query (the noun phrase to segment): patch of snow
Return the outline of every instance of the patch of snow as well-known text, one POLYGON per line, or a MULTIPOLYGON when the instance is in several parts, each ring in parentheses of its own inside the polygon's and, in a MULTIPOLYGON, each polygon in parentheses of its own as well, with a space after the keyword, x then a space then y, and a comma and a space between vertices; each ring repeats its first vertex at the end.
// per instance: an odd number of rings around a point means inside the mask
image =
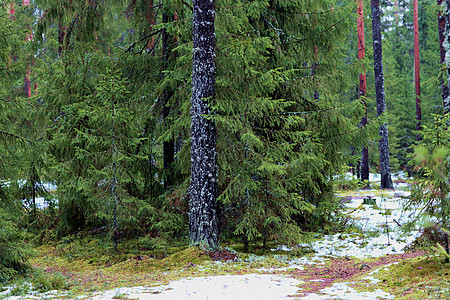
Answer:
POLYGON ((377 290, 373 292, 360 292, 347 285, 349 283, 335 283, 331 286, 320 290, 321 294, 311 294, 306 296, 299 299, 309 299, 313 300, 328 299, 389 299, 394 299, 394 296, 381 290, 377 290))
MULTIPOLYGON (((35 198, 36 206, 39 209, 43 209, 49 207, 49 201, 53 202, 54 207, 55 206, 58 206, 58 200, 56 199, 47 199, 43 197, 37 197, 35 198)), ((27 208, 31 208, 32 204, 32 199, 23 199, 22 201, 27 208)))
POLYGON ((115 289, 96 295, 87 297, 90 299, 99 300, 113 299, 113 297, 120 295, 125 295, 129 298, 147 299, 154 300, 161 299, 168 300, 172 299, 176 300, 183 299, 228 299, 256 299, 260 300, 285 299, 297 293, 299 289, 298 285, 304 283, 298 280, 280 275, 254 274, 246 275, 235 275, 203 277, 177 280, 169 284, 156 287, 139 287, 115 289))
MULTIPOLYGON (((365 195, 361 197, 354 197, 349 203, 345 203, 348 219, 348 224, 362 229, 365 233, 363 234, 344 234, 326 235, 320 240, 314 242, 310 245, 306 244, 300 244, 300 246, 310 246, 316 252, 314 256, 318 257, 331 256, 343 256, 363 258, 366 257, 377 257, 390 254, 402 253, 402 249, 415 240, 419 236, 419 231, 404 233, 402 229, 402 225, 417 218, 418 214, 418 210, 403 210, 406 200, 401 197, 393 197, 394 191, 387 193, 385 197, 376 196, 367 191, 365 195), (377 206, 363 204, 363 199, 369 197, 376 201, 377 206)), ((406 195, 407 191, 401 194, 406 195)))

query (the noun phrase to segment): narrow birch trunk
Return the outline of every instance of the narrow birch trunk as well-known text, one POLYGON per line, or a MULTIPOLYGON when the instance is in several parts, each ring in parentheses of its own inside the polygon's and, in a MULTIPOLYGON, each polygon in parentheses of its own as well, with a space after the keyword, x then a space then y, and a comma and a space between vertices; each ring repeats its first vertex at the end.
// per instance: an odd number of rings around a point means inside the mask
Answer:
POLYGON ((421 129, 421 102, 420 97, 421 93, 420 86, 420 68, 419 47, 419 43, 418 20, 418 0, 414 0, 413 3, 414 32, 414 51, 415 83, 416 105, 416 120, 417 140, 421 139, 420 138, 419 132, 421 129))
MULTIPOLYGON (((372 29, 373 35, 374 68, 375 78, 375 85, 377 109, 377 115, 379 116, 384 113, 386 109, 384 85, 384 80, 382 58, 382 51, 381 28, 380 13, 379 0, 371 0, 372 29)), ((388 133, 387 124, 382 124, 379 130, 380 138, 379 143, 380 161, 381 183, 381 188, 385 189, 388 188, 393 188, 391 176, 389 156, 389 152, 388 133)))
MULTIPOLYGON (((357 12, 358 16, 357 22, 358 42, 358 60, 365 60, 365 46, 364 23, 363 0, 358 0, 357 12)), ((368 122, 367 113, 367 104, 365 100, 366 90, 366 73, 364 69, 363 73, 359 73, 359 96, 365 107, 365 116, 361 119, 360 126, 366 126, 368 122)), ((364 146, 362 150, 361 169, 361 181, 369 181, 369 165, 368 148, 364 146)))
POLYGON ((218 245, 218 223, 216 210, 217 203, 216 140, 216 127, 214 121, 207 119, 204 115, 211 115, 210 105, 214 99, 215 93, 215 28, 214 24, 215 10, 214 0, 193 0, 193 66, 192 81, 191 112, 191 179, 189 209, 189 221, 190 241, 191 245, 199 245, 207 250, 216 249, 218 245))

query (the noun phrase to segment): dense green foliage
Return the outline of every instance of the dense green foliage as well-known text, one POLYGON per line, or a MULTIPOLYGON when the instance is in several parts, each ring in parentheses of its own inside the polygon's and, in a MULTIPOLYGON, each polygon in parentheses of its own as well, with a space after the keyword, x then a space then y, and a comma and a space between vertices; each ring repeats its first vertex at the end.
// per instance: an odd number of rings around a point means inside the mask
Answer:
POLYGON ((18 170, 19 164, 14 163, 16 159, 20 158, 20 155, 14 152, 15 147, 23 147, 25 140, 18 136, 16 130, 19 125, 18 122, 17 113, 22 111, 23 104, 20 95, 20 91, 16 91, 18 75, 23 71, 23 62, 15 57, 20 55, 23 50, 22 40, 25 36, 13 19, 12 21, 3 9, 0 13, 0 147, 2 154, 0 157, 0 174, 2 174, 0 185, 0 282, 7 280, 19 272, 24 272, 27 268, 26 260, 28 253, 27 247, 23 241, 23 234, 17 229, 17 222, 21 214, 20 208, 21 204, 13 197, 9 191, 9 183, 4 179, 11 178, 18 178, 14 176, 18 170))
MULTIPOLYGON (((82 1, 36 0, 26 7, 16 0, 14 19, 2 9, 0 27, 0 169, 2 198, 0 208, 0 248, 4 245, 14 252, 0 251, 0 269, 21 271, 25 250, 16 226, 20 224, 38 243, 82 232, 99 234, 118 245, 124 238, 137 238, 141 248, 157 248, 174 239, 187 239, 190 161, 190 105, 192 62, 192 3, 188 1, 82 1), (27 98, 23 88, 25 74, 32 78, 32 96, 27 98), (53 183, 58 189, 48 191, 43 183, 53 183), (32 42, 25 39, 29 31, 34 33, 32 42), (45 209, 35 203, 43 197, 45 209)), ((351 151, 369 144, 372 170, 377 171, 377 120, 375 114, 370 28, 370 22, 366 22, 366 61, 357 61, 355 1, 216 0, 216 96, 211 117, 217 125, 218 177, 219 186, 218 211, 222 239, 234 239, 265 247, 268 242, 296 244, 308 230, 332 230, 338 204, 333 196, 333 175, 347 171, 349 164, 357 163, 359 153, 351 151), (364 109, 357 97, 358 75, 365 68, 368 72, 369 127, 358 128, 364 109)), ((405 1, 399 1, 401 12, 397 24, 387 3, 383 23, 387 113, 392 153, 396 158, 393 169, 406 169, 410 150, 416 137, 413 74, 412 18, 405 1)), ((436 7, 431 0, 420 1, 421 32, 423 124, 432 123, 431 113, 441 113, 436 7)), ((445 147, 436 148, 430 138, 442 129, 429 126, 424 131, 423 145, 416 147, 416 157, 423 157, 423 174, 436 181, 435 156, 446 157, 445 147)), ((371 14, 366 0, 365 15, 371 14)))
POLYGON ((411 162, 417 171, 421 172, 425 179, 413 185, 411 197, 409 204, 410 205, 422 208, 422 219, 417 221, 421 222, 423 226, 430 226, 430 224, 437 224, 439 228, 447 229, 450 215, 449 197, 450 193, 448 156, 450 156, 450 134, 448 130, 448 125, 449 115, 444 116, 434 115, 435 120, 433 126, 425 127, 423 131, 423 139, 419 144, 414 147, 413 158, 411 162))

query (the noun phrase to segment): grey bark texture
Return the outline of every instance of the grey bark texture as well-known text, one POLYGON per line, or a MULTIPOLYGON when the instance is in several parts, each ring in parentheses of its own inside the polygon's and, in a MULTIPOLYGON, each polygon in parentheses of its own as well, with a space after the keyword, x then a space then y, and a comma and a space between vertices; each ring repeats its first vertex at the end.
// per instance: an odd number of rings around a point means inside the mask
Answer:
MULTIPOLYGON (((379 0, 371 0, 372 31, 373 35, 374 70, 375 76, 375 85, 377 109, 377 115, 379 116, 384 113, 386 109, 384 85, 383 67, 382 60, 381 28, 380 13, 379 0)), ((385 189, 394 187, 392 182, 390 167, 389 152, 388 133, 387 124, 381 124, 379 131, 380 137, 379 144, 380 162, 381 184, 381 188, 385 189)))
POLYGON ((204 116, 211 114, 211 104, 215 95, 215 28, 214 24, 215 16, 215 5, 214 0, 193 0, 193 63, 191 109, 191 179, 189 209, 189 221, 190 241, 191 245, 197 245, 208 250, 213 250, 217 248, 218 242, 217 195, 216 146, 216 130, 215 123, 204 116))
MULTIPOLYGON (((448 84, 450 84, 450 0, 445 0, 443 15, 445 22, 445 29, 443 33, 444 36, 443 39, 442 47, 444 51, 444 59, 445 63, 444 66, 447 70, 447 92, 448 90, 448 84)), ((444 114, 450 112, 450 96, 448 92, 443 101, 444 110, 444 114)), ((444 98, 444 92, 443 95, 444 98)))

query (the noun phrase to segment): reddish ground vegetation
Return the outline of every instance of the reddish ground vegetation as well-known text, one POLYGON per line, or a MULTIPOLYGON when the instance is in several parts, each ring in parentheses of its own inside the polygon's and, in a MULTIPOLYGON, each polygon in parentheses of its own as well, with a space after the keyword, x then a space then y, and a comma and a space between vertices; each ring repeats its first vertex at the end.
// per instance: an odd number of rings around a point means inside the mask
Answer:
POLYGON ((332 285, 336 282, 344 280, 347 281, 352 279, 353 277, 364 274, 370 271, 371 269, 406 259, 423 255, 423 252, 409 252, 409 253, 390 255, 378 258, 365 262, 360 262, 356 263, 355 260, 348 258, 339 258, 331 259, 325 266, 321 265, 310 265, 304 270, 298 270, 290 272, 290 276, 306 282, 302 286, 302 291, 297 296, 305 296, 312 293, 320 293, 321 290, 332 285))
POLYGON ((216 261, 236 261, 238 258, 239 257, 235 254, 227 250, 218 250, 220 251, 210 252, 207 253, 211 259, 211 260, 216 261))

